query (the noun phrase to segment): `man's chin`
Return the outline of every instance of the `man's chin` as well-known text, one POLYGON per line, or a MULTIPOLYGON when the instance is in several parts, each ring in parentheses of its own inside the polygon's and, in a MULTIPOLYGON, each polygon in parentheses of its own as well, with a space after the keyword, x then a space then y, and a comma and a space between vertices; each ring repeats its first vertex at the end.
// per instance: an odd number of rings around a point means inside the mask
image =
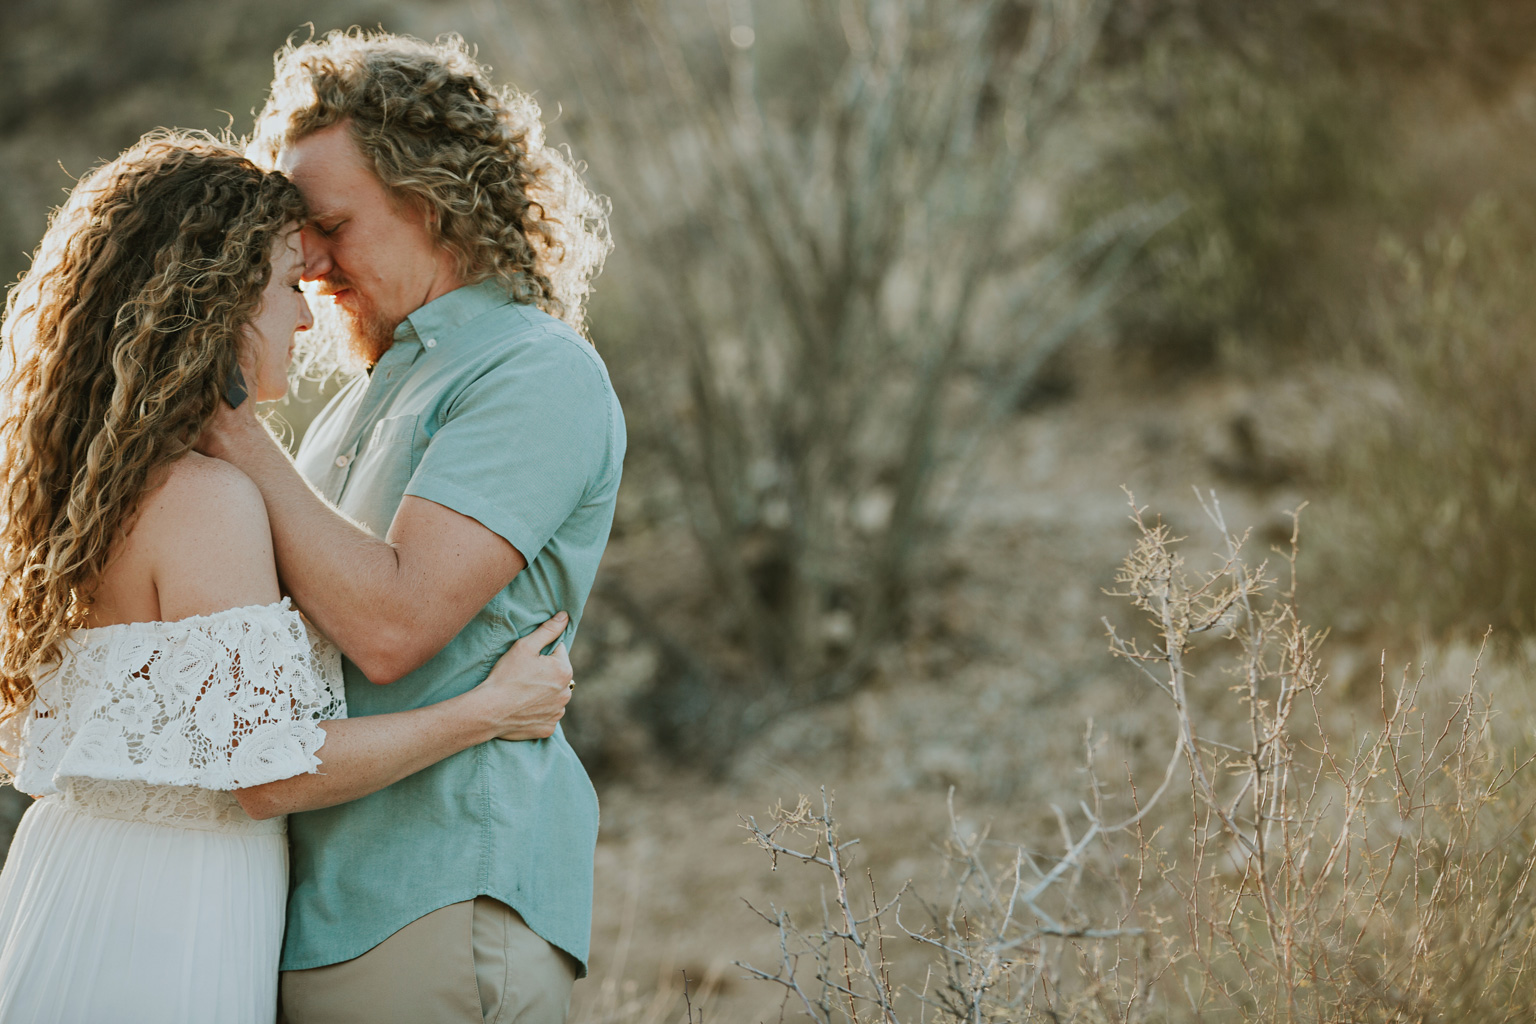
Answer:
POLYGON ((341 312, 347 328, 348 346, 354 356, 369 366, 373 365, 393 343, 395 330, 398 324, 390 322, 373 309, 360 309, 338 303, 338 308, 341 312))

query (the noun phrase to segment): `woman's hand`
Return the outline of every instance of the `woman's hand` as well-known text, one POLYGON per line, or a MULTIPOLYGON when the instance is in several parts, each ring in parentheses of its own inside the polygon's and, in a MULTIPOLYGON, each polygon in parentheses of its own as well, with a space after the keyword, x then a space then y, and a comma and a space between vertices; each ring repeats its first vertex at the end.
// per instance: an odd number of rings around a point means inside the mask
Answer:
POLYGON ((543 739, 552 735, 571 696, 572 669, 563 644, 546 657, 539 652, 558 639, 570 620, 563 611, 511 646, 480 685, 461 695, 414 710, 321 722, 327 738, 319 750, 320 770, 233 791, 248 815, 258 819, 341 804, 371 794, 451 755, 496 738, 511 740, 543 739))
POLYGON ((564 644, 560 644, 548 655, 541 655, 541 650, 558 639, 568 625, 569 617, 562 611, 514 644, 492 669, 486 679, 470 693, 484 702, 485 711, 493 720, 498 738, 515 741, 546 738, 552 735, 571 697, 573 672, 564 644))

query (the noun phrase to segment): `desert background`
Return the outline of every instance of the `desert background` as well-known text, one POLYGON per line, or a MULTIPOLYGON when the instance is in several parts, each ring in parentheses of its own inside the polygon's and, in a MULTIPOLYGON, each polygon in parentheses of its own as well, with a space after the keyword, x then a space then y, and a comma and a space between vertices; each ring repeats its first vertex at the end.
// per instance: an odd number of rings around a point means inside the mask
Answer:
MULTIPOLYGON (((14 282, 73 179, 159 125, 248 132, 283 40, 352 26, 467 39, 500 80, 530 93, 611 206, 612 251, 588 317, 629 419, 630 447, 613 538, 572 654, 579 684, 565 726, 602 799, 591 976, 577 985, 572 1021, 1527 1020, 1536 1012, 1532 657, 1536 584, 1536 3, 1526 0, 239 0, 4 0, 0 24, 0 277, 14 282), (760 848, 742 817, 801 825, 758 837, 831 863, 760 848)), ((306 381, 273 410, 295 442, 334 383, 306 381)), ((6 836, 27 801, 5 790, 6 836)))

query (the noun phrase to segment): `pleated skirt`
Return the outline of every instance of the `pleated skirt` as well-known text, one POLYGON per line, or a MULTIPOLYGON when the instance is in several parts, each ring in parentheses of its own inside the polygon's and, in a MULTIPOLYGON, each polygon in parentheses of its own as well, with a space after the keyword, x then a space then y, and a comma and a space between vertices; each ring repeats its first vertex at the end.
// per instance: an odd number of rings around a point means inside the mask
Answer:
POLYGON ((94 816, 67 806, 56 796, 34 802, 21 820, 0 878, 0 1024, 81 1024, 86 1021, 125 1024, 274 1024, 288 871, 286 837, 283 833, 237 834, 94 816))

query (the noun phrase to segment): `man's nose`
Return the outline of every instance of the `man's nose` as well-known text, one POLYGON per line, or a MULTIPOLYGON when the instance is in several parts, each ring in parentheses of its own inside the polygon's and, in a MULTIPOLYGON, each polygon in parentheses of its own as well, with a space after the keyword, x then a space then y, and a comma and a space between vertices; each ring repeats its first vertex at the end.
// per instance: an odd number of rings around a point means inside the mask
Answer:
POLYGON ((333 262, 329 254, 329 248, 323 236, 312 226, 305 226, 301 232, 301 242, 305 266, 301 279, 306 282, 321 279, 332 270, 333 262))

